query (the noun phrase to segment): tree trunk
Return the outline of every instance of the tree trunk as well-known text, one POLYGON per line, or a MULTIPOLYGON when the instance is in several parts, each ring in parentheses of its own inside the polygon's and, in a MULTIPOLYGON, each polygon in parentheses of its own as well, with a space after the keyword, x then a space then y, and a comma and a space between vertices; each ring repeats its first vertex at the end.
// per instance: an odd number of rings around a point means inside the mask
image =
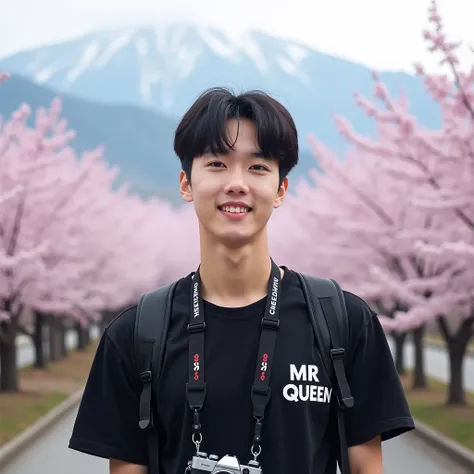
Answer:
POLYGON ((399 375, 403 375, 406 373, 406 369, 404 353, 405 343, 407 334, 405 333, 402 334, 394 332, 392 335, 394 339, 395 343, 395 363, 397 371, 399 375))
POLYGON ((84 336, 83 335, 85 344, 87 346, 90 344, 91 340, 91 334, 90 336, 91 330, 91 326, 90 324, 83 328, 84 336))
POLYGON ((448 348, 450 372, 450 377, 448 393, 447 405, 466 405, 465 391, 463 373, 463 364, 467 347, 473 333, 474 315, 462 322, 457 332, 453 336, 449 332, 447 321, 444 317, 439 317, 437 321, 440 331, 446 342, 448 348))
POLYGON ((88 327, 84 327, 78 322, 76 323, 75 324, 75 328, 77 335, 77 350, 82 351, 86 349, 88 343, 87 342, 86 330, 88 330, 88 327))
POLYGON ((67 329, 65 323, 62 321, 58 321, 58 324, 60 336, 61 352, 62 358, 66 358, 68 356, 67 337, 67 329))
POLYGON ((61 342, 62 335, 61 328, 61 324, 57 317, 53 315, 49 315, 48 319, 49 321, 48 327, 49 355, 49 361, 58 361, 64 358, 64 355, 62 351, 62 340, 61 342))
POLYGON ((450 382, 449 387, 447 405, 465 405, 466 403, 463 379, 463 367, 464 357, 458 347, 454 344, 449 350, 450 382))
POLYGON ((2 337, 0 337, 0 392, 19 392, 19 380, 17 366, 17 350, 16 343, 17 329, 16 320, 7 322, 9 323, 3 322, 0 325, 0 332, 2 333, 2 337))
POLYGON ((413 330, 413 339, 415 355, 415 364, 413 378, 413 382, 412 389, 427 389, 427 381, 425 376, 424 363, 424 347, 423 340, 425 329, 425 324, 413 330))
POLYGON ((102 310, 102 315, 99 326, 100 328, 100 333, 102 334, 110 323, 117 315, 117 311, 104 310, 103 312, 102 310))
POLYGON ((46 368, 46 361, 44 349, 44 330, 46 319, 45 315, 35 310, 34 315, 34 325, 33 340, 35 351, 35 359, 34 368, 46 368))

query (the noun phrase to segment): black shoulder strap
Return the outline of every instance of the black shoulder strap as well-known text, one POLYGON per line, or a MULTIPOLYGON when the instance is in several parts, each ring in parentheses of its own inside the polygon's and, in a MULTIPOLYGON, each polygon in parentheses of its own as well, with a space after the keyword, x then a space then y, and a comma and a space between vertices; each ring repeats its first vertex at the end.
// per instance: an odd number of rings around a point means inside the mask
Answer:
POLYGON ((154 377, 159 378, 163 361, 166 337, 170 320, 172 299, 177 281, 169 285, 146 293, 140 298, 137 309, 134 338, 136 365, 142 384, 139 406, 139 427, 147 431, 149 463, 148 474, 159 474, 159 450, 157 429, 154 425, 152 403, 154 377))
POLYGON ((308 308, 316 340, 319 347, 323 348, 322 353, 323 363, 327 372, 332 379, 337 399, 336 411, 337 415, 340 452, 340 458, 339 462, 341 474, 350 474, 344 415, 344 410, 353 406, 354 402, 346 376, 344 361, 349 345, 349 334, 348 315, 342 290, 337 282, 331 279, 317 278, 308 275, 297 273, 301 284, 308 308))

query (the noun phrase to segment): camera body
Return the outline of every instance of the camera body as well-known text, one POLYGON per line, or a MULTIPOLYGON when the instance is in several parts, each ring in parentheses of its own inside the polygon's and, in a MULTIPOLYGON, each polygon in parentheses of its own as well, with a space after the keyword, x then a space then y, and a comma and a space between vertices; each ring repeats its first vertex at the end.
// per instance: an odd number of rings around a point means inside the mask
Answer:
POLYGON ((221 459, 216 455, 212 454, 208 456, 206 453, 198 452, 192 459, 189 464, 189 469, 192 474, 202 474, 206 473, 215 474, 262 474, 262 471, 257 461, 252 460, 246 465, 241 465, 236 456, 224 455, 221 459))

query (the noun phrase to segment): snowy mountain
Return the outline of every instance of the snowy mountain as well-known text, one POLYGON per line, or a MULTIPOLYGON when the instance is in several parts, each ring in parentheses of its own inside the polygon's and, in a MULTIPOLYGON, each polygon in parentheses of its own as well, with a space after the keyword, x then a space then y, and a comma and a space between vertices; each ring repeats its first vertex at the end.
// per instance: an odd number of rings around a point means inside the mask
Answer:
MULTIPOLYGON (((370 71, 361 65, 323 54, 295 42, 252 31, 238 37, 231 37, 216 29, 187 24, 158 25, 98 31, 70 41, 41 47, 5 58, 0 61, 0 68, 23 75, 37 83, 93 101, 117 104, 129 104, 150 107, 177 119, 205 88, 220 85, 232 87, 236 90, 260 88, 274 95, 288 107, 295 117, 303 147, 307 144, 307 133, 314 133, 331 146, 340 150, 344 144, 333 123, 331 116, 333 112, 345 115, 364 133, 372 133, 372 123, 351 103, 354 89, 371 96, 372 81, 370 71)), ((427 96, 419 79, 404 73, 381 73, 382 77, 392 91, 405 90, 411 102, 413 110, 427 126, 439 124, 437 111, 427 96)))
POLYGON ((244 83, 259 87, 275 87, 285 77, 289 84, 310 85, 311 61, 307 61, 311 51, 299 45, 269 37, 257 32, 250 32, 240 37, 231 38, 214 29, 189 25, 159 25, 97 32, 70 42, 40 48, 14 56, 3 62, 2 66, 28 75, 38 83, 46 83, 58 88, 101 100, 125 100, 158 107, 172 112, 182 107, 182 88, 187 90, 197 82, 199 91, 203 86, 233 82, 237 87, 244 83), (122 91, 117 85, 127 85, 122 91), (92 82, 95 86, 88 90, 92 82))

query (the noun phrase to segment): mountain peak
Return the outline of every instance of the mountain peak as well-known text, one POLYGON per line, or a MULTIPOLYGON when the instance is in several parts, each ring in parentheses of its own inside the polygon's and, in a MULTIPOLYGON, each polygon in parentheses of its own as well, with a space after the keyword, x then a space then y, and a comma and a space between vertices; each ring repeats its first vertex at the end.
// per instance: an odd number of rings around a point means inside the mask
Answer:
MULTIPOLYGON (((292 76, 292 81, 304 84, 309 84, 309 76, 305 71, 302 63, 310 53, 309 49, 292 42, 278 39, 257 31, 249 31, 239 34, 231 34, 213 27, 194 24, 189 22, 164 22, 143 25, 112 28, 96 31, 68 41, 17 54, 3 61, 14 72, 25 73, 37 83, 45 83, 66 92, 87 90, 91 82, 97 77, 107 78, 112 83, 116 81, 118 76, 127 77, 138 82, 139 102, 143 105, 155 106, 167 111, 176 106, 171 89, 179 85, 183 86, 190 76, 201 77, 206 83, 201 89, 210 85, 224 84, 230 71, 235 70, 237 80, 244 70, 247 77, 254 78, 253 87, 262 86, 268 78, 285 75, 292 76)), ((107 101, 108 92, 101 98, 107 101)), ((114 100, 121 99, 115 95, 114 100)))
MULTIPOLYGON (((279 99, 295 116, 302 138, 314 130, 313 116, 322 107, 326 112, 326 120, 330 120, 333 112, 343 112, 352 99, 354 88, 363 94, 370 93, 371 74, 366 67, 318 52, 295 41, 276 37, 259 31, 251 30, 237 34, 213 27, 189 22, 163 22, 139 25, 123 26, 95 31, 75 39, 17 54, 4 59, 0 63, 2 69, 25 76, 37 83, 46 85, 62 93, 67 93, 101 103, 130 104, 152 108, 177 118, 181 116, 204 89, 217 86, 226 86, 235 90, 262 89, 279 99)), ((422 81, 407 76, 397 77, 396 88, 407 87, 408 97, 415 88, 418 96, 422 81)))
MULTIPOLYGON (((372 120, 363 116, 352 100, 354 88, 366 97, 372 95, 372 73, 364 66, 315 51, 296 42, 256 31, 237 34, 213 27, 184 22, 163 22, 149 24, 118 27, 93 32, 72 40, 16 54, 0 61, 0 69, 28 78, 66 96, 87 99, 87 104, 98 106, 88 111, 88 105, 79 101, 65 109, 65 115, 82 137, 95 146, 103 141, 110 156, 120 157, 119 162, 140 168, 138 175, 148 178, 153 174, 145 161, 155 170, 167 168, 167 157, 175 161, 172 145, 175 124, 203 90, 210 87, 225 86, 236 90, 262 89, 275 97, 287 107, 295 119, 302 151, 307 145, 307 137, 310 132, 339 152, 347 147, 331 118, 333 113, 341 114, 357 125, 358 133, 369 134, 375 133, 372 120), (155 110, 169 117, 166 123, 152 117, 155 110), (100 115, 98 110, 103 107, 111 112, 100 115), (120 107, 110 108, 111 103, 120 107), (134 105, 139 111, 131 111, 134 105)), ((408 75, 379 74, 393 93, 403 89, 410 101, 412 113, 424 119, 419 121, 429 126, 438 122, 439 112, 425 92, 422 80, 408 75)), ((49 105, 44 97, 41 102, 26 99, 34 106, 49 105)), ((16 99, 10 111, 21 104, 16 99)), ((164 183, 171 178, 163 172, 164 183)), ((2 86, 4 95, 9 90, 2 86)))

